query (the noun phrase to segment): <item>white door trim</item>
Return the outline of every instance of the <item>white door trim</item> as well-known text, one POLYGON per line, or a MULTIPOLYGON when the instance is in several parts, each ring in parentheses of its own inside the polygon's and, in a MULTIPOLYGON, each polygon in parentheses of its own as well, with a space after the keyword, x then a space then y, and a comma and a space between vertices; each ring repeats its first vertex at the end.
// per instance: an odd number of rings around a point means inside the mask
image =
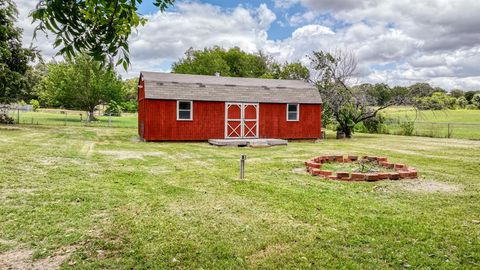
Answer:
POLYGON ((246 138, 259 138, 259 103, 247 103, 229 102, 225 102, 225 124, 224 133, 225 139, 246 138), (232 106, 238 106, 240 109, 240 119, 233 119, 228 118, 228 109, 232 106), (245 119, 245 109, 249 106, 253 106, 256 110, 256 119, 245 119), (230 121, 240 122, 239 126, 233 127, 229 124, 229 120, 230 121), (255 122, 254 126, 250 128, 244 124, 247 122, 255 122), (245 136, 252 134, 253 129, 255 129, 255 133, 254 136, 245 136), (228 133, 229 127, 232 131, 229 135, 228 133), (238 128, 240 128, 240 135, 237 131, 238 128), (238 137, 233 137, 230 135, 238 135, 238 137))

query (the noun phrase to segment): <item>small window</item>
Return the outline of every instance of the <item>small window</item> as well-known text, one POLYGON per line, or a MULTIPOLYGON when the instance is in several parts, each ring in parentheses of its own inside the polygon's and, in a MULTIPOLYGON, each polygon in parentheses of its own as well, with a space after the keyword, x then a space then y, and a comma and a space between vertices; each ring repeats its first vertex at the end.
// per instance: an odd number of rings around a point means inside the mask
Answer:
POLYGON ((287 121, 298 121, 299 119, 299 104, 287 104, 287 121))
POLYGON ((193 116, 192 110, 193 111, 192 105, 193 105, 192 101, 177 101, 177 120, 183 120, 185 121, 192 120, 193 116))

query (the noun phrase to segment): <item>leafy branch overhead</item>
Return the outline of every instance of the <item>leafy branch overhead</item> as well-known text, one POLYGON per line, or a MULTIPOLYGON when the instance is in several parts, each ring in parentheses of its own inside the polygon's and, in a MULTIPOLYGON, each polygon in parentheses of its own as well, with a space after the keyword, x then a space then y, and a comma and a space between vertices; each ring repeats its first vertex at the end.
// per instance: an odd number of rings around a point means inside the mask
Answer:
MULTIPOLYGON (((145 24, 147 20, 138 13, 139 6, 143 0, 41 0, 31 15, 35 21, 40 22, 35 32, 39 30, 47 33, 47 29, 56 35, 54 45, 61 48, 58 53, 70 59, 79 52, 86 53, 98 61, 105 63, 111 63, 117 60, 116 65, 122 65, 126 70, 130 64, 128 39, 132 31, 132 29, 145 24)), ((169 7, 173 5, 175 0, 155 0, 154 4, 163 12, 169 7)))

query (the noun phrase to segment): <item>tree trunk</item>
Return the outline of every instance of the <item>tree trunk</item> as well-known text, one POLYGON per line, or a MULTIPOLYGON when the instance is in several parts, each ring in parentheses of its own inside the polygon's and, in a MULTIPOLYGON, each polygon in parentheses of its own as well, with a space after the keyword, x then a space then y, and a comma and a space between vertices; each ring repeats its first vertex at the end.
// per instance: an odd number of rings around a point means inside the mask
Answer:
POLYGON ((347 126, 348 127, 344 128, 345 137, 347 138, 351 138, 352 136, 352 132, 351 128, 347 126))
POLYGON ((94 115, 94 110, 89 110, 91 111, 87 111, 87 122, 89 122, 96 121, 97 120, 94 115))

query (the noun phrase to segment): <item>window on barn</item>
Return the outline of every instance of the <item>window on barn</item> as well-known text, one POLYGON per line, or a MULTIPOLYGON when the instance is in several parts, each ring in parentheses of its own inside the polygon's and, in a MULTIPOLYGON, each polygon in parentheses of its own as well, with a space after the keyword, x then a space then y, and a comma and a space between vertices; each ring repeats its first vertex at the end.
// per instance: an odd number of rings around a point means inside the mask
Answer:
POLYGON ((299 119, 299 104, 287 104, 287 121, 298 121, 299 119))
POLYGON ((191 101, 177 101, 177 120, 182 120, 186 121, 194 119, 193 118, 193 102, 191 101))

